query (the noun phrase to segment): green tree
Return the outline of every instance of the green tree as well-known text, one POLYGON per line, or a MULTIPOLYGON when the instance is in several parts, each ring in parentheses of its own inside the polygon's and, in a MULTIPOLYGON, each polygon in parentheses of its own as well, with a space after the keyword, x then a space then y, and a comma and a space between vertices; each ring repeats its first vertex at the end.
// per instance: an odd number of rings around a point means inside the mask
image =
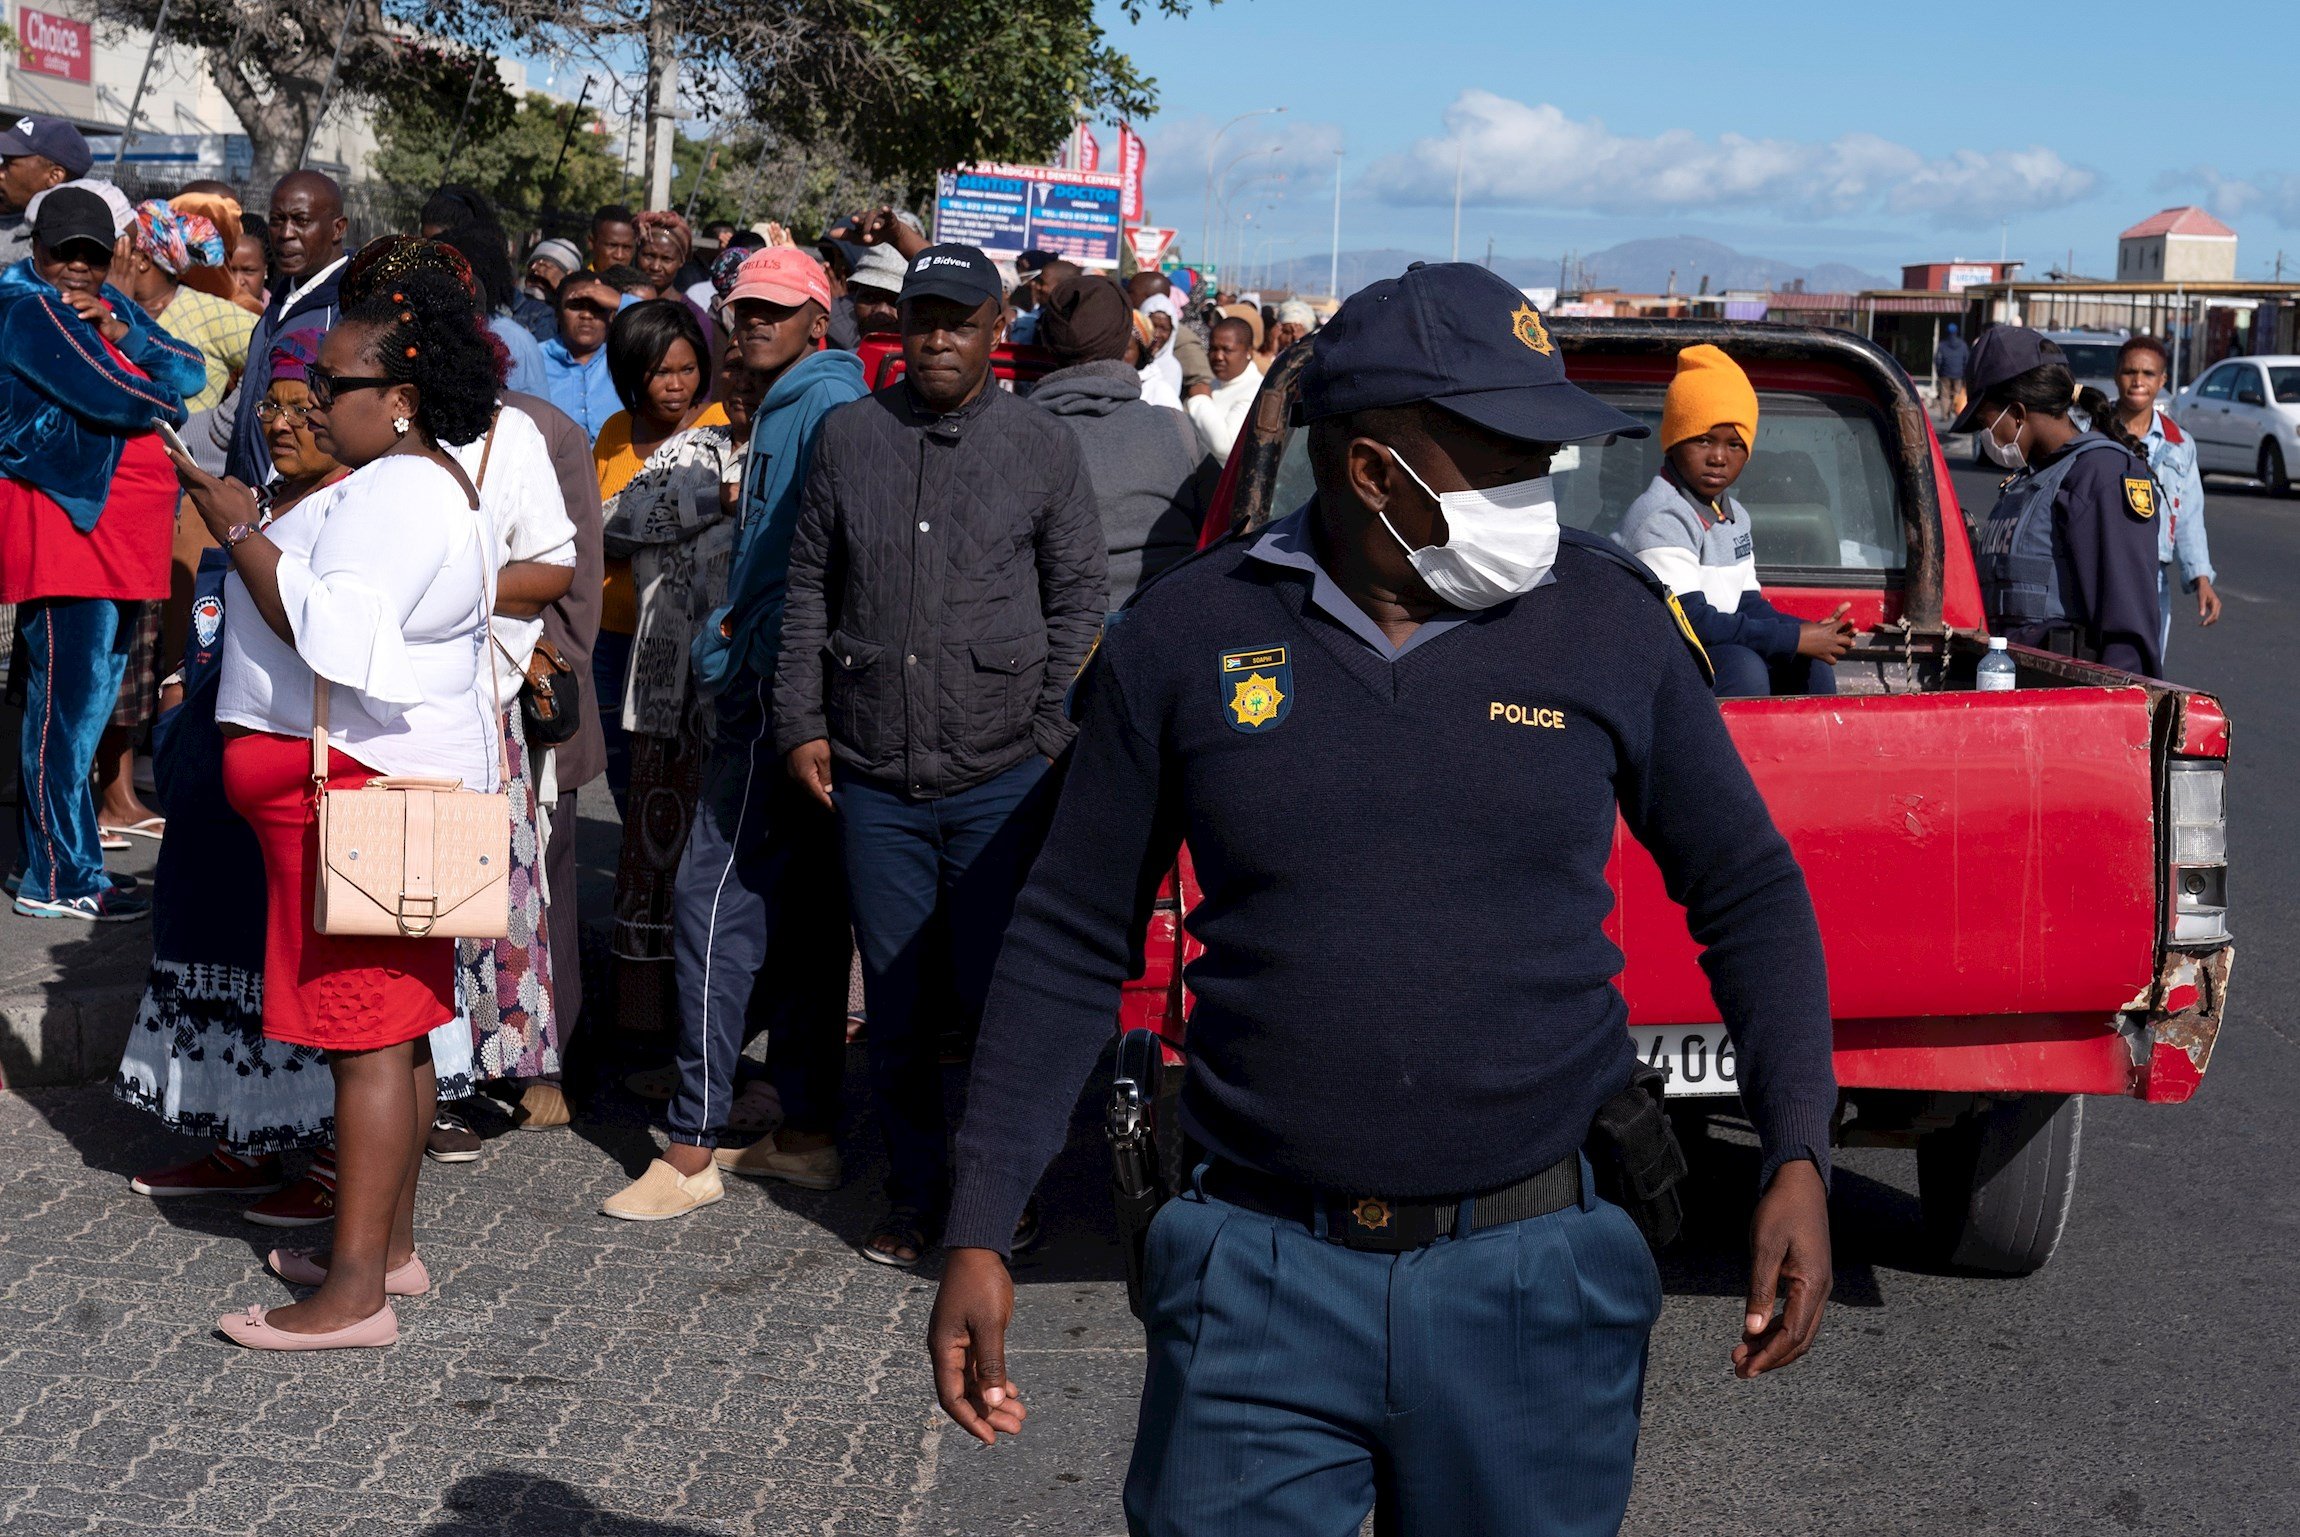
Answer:
POLYGON ((533 91, 514 96, 490 67, 473 90, 468 76, 457 89, 409 93, 378 124, 378 148, 372 172, 408 196, 418 198, 444 182, 475 187, 496 203, 508 227, 561 231, 586 227, 591 209, 626 198, 630 190, 615 141, 603 132, 599 115, 585 107, 579 122, 573 122, 574 106, 533 91))

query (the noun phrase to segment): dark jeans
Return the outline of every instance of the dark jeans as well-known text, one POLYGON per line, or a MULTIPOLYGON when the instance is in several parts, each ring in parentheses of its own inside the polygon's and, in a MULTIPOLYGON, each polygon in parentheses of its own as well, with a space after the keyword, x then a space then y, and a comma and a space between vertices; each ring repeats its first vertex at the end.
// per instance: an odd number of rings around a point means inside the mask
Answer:
POLYGON ((1551 1214, 1446 1238, 1404 1254, 1358 1252, 1316 1237, 1302 1225, 1192 1193, 1166 1203, 1147 1233, 1144 1296, 1148 1363, 1124 1504, 1134 1537, 1259 1537, 1263 1534, 1355 1533, 1380 1496, 1378 1529, 1412 1537, 1538 1532, 1547 1537, 1610 1537, 1619 1530, 1632 1484, 1648 1333, 1662 1306, 1660 1278, 1642 1237, 1625 1212, 1595 1196, 1551 1214))
POLYGON ((110 888, 104 869, 90 777, 99 740, 116 706, 127 661, 123 606, 112 599, 39 599, 18 606, 17 622, 28 659, 26 709, 20 736, 19 833, 24 869, 21 896, 55 901, 91 895, 110 888))
POLYGON ((981 785, 940 799, 918 800, 886 788, 851 779, 835 788, 854 928, 863 967, 873 1110, 887 1142, 890 1165, 887 1194, 892 1204, 922 1209, 938 1219, 948 1202, 950 1178, 937 1026, 955 1014, 968 1024, 979 1019, 999 947, 1030 859, 1044 833, 1046 761, 1034 755, 981 785), (922 956, 938 915, 948 936, 953 997, 922 1006, 922 956))
POLYGON ((1837 692, 1832 665, 1819 660, 1796 655, 1769 661, 1751 648, 1733 643, 1706 647, 1716 674, 1714 693, 1720 699, 1728 698, 1833 695, 1837 692))
POLYGON ((597 636, 592 655, 592 679, 605 749, 605 771, 608 785, 619 815, 627 815, 627 799, 631 772, 628 734, 623 724, 624 688, 635 637, 601 630, 597 636))
POLYGON ((680 1016, 675 1061, 680 1078, 666 1114, 673 1142, 715 1148, 725 1139, 753 992, 773 988, 780 1006, 768 1045, 767 1074, 780 1096, 786 1125, 795 1131, 832 1133, 840 1118, 848 976, 851 952, 835 819, 788 775, 770 737, 769 683, 747 677, 718 702, 717 732, 695 816, 677 871, 674 893, 674 961, 680 1016), (780 977, 760 977, 771 948, 790 968, 780 977))
POLYGON ((578 899, 579 870, 577 865, 578 791, 563 790, 552 808, 552 831, 545 848, 543 861, 549 897, 545 910, 549 949, 553 957, 553 1002, 563 1063, 575 1032, 583 998, 581 952, 582 945, 578 899))

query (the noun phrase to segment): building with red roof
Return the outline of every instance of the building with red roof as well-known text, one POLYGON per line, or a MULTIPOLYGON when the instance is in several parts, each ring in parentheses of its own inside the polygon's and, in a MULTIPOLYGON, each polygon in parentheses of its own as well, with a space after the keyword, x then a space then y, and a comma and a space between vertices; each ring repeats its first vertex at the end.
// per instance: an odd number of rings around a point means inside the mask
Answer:
POLYGON ((2237 233, 2200 207, 2190 205, 2165 209, 2122 232, 2119 237, 2117 279, 2148 282, 2228 282, 2236 278, 2237 233))

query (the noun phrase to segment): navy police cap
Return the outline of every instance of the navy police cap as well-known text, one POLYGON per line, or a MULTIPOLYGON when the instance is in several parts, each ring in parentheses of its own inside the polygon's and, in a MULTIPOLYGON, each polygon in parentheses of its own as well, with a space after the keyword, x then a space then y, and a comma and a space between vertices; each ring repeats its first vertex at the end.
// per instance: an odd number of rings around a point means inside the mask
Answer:
POLYGON ((1648 437, 1650 427, 1568 382, 1558 348, 1534 306, 1520 291, 1480 265, 1414 263, 1401 277, 1381 281, 1351 296, 1311 339, 1311 354, 1300 376, 1295 414, 1304 423, 1370 409, 1427 402, 1511 440, 1562 443, 1609 435, 1648 437))
POLYGON ((1947 429, 1949 435, 1969 433, 1980 429, 1990 390, 2048 363, 2066 363, 2066 357, 2060 346, 2032 328, 2010 325, 1995 325, 1986 330, 1970 349, 1965 378, 1968 397, 1965 407, 1947 429))

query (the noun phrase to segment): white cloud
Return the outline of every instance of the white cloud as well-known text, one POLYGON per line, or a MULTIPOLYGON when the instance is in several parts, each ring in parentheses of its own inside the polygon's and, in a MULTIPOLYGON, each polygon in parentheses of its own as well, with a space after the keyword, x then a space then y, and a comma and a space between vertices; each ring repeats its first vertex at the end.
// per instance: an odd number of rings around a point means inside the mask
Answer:
POLYGON ((1366 178, 1372 191, 1393 204, 1426 206, 1451 202, 1458 160, 1465 202, 1481 205, 1509 204, 1612 214, 1761 209, 1796 217, 1833 217, 1856 213, 1920 214, 1941 225, 1983 225, 2076 202, 2096 189, 2098 176, 2043 147, 2001 151, 1962 150, 1938 159, 1873 134, 1851 133, 1826 142, 1753 138, 1728 131, 1710 139, 1680 128, 1643 138, 1616 134, 1594 119, 1575 119, 1549 103, 1523 103, 1475 88, 1462 93, 1445 113, 1446 132, 1378 162, 1366 178))
POLYGON ((2209 166, 2199 166, 2184 172, 2171 172, 2157 178, 2154 188, 2161 193, 2184 194, 2201 188, 2203 205, 2223 220, 2234 221, 2254 211, 2263 209, 2283 228, 2300 227, 2300 175, 2286 172, 2265 172, 2248 179, 2228 176, 2209 166))
POLYGON ((1193 242, 1206 212, 1210 149, 1214 176, 1222 189, 1234 191, 1234 213, 1248 205, 1261 209, 1276 197, 1287 210, 1323 209, 1332 192, 1336 150, 1343 144, 1339 125, 1275 114, 1242 121, 1222 132, 1224 120, 1194 117, 1161 122, 1146 137, 1146 195, 1157 222, 1184 230, 1186 244, 1193 242))

